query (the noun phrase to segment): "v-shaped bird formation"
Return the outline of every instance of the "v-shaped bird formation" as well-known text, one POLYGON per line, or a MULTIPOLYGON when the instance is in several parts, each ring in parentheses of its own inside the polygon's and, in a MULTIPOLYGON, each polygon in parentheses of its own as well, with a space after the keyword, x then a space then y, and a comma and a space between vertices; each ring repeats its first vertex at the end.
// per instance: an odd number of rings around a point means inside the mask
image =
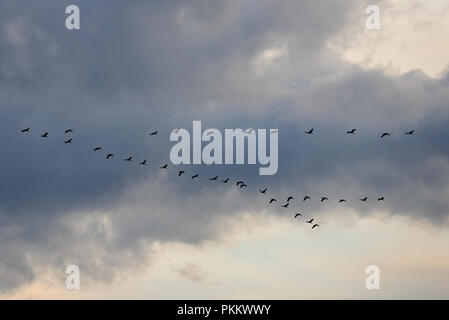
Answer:
MULTIPOLYGON (((208 177, 208 181, 215 181, 219 183, 227 184, 231 178, 227 177, 219 178, 219 176, 208 177)), ((290 194, 286 199, 286 202, 279 206, 283 208, 288 209, 291 203, 296 198, 290 194)), ((305 222, 311 225, 311 230, 321 226, 318 224, 313 222, 316 220, 313 217, 305 222)), ((244 189, 248 187, 244 181, 238 180, 234 185, 240 189, 244 189)), ((278 202, 277 198, 269 197, 268 204, 273 205, 278 202)), ((393 135, 389 132, 384 132, 379 135, 381 139, 393 135)), ((20 133, 27 134, 31 134, 31 128, 23 128, 20 133)), ((42 138, 48 139, 50 135, 50 132, 44 132, 39 136, 42 138)), ((132 162, 134 158, 130 155, 127 155, 123 160, 126 162, 132 162)), ((258 189, 260 194, 267 195, 268 188, 264 187, 263 189, 258 189)), ((304 134, 311 135, 316 132, 314 128, 312 128, 307 131, 304 131, 304 134)), ((145 159, 137 163, 140 165, 145 166, 151 163, 145 159)), ((358 129, 353 128, 346 131, 346 134, 355 134, 358 129)), ((304 195, 301 200, 305 202, 312 199, 312 197, 308 195, 304 195)), ((104 151, 100 145, 93 148, 93 152, 104 151)), ((177 170, 177 176, 180 177, 187 173, 183 170, 177 170)), ((199 178, 201 174, 195 173, 189 178, 192 180, 199 178)), ((414 135, 415 130, 405 131, 404 134, 409 136, 414 135)), ((64 134, 67 135, 73 133, 74 129, 65 129, 64 134)), ((114 157, 114 153, 106 153, 106 160, 110 159, 114 157)), ((318 201, 323 202, 330 200, 325 196, 321 196, 318 201)), ((69 138, 63 141, 66 144, 72 144, 73 138, 69 138)), ((154 136, 158 135, 158 130, 154 130, 149 133, 150 136, 154 136)), ((385 196, 381 196, 377 197, 377 202, 385 201, 385 196)), ((367 202, 369 197, 365 196, 362 198, 357 199, 362 202, 367 202)), ((168 169, 167 163, 159 167, 161 170, 168 169)), ((337 203, 341 204, 348 201, 345 199, 339 199, 337 203)), ((295 213, 294 218, 302 217, 302 213, 295 213)), ((254 129, 248 129, 249 132, 254 129)), ((174 130, 175 133, 179 128, 174 130)))

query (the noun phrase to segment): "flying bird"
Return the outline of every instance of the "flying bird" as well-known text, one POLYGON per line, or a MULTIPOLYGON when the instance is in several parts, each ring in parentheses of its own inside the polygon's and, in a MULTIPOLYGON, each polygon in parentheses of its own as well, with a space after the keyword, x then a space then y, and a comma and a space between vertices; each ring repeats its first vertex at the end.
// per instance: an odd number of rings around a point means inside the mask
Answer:
POLYGON ((45 132, 45 133, 41 135, 41 137, 45 138, 49 138, 48 137, 49 132, 45 132))
POLYGON ((168 164, 164 164, 164 165, 159 168, 163 169, 167 169, 168 164))
POLYGON ((22 129, 21 132, 23 133, 30 132, 30 128, 24 128, 26 129, 22 129))
POLYGON ((414 134, 414 130, 412 130, 404 133, 407 135, 413 135, 414 134))
POLYGON ((106 159, 108 159, 114 156, 112 153, 108 153, 110 154, 107 154, 106 159))
POLYGON ((364 202, 367 201, 368 198, 367 197, 363 198, 359 199, 359 200, 364 202))
POLYGON ((264 190, 259 189, 259 191, 260 193, 265 194, 267 190, 267 188, 263 189, 264 190))
POLYGON ((310 196, 305 196, 303 199, 303 201, 305 201, 312 198, 308 197, 310 196))
POLYGON ((350 130, 349 130, 345 133, 350 134, 355 134, 355 131, 358 129, 352 129, 350 130))
POLYGON ((124 159, 124 161, 128 161, 128 162, 132 160, 133 157, 132 156, 128 157, 130 158, 124 159))
POLYGON ((153 131, 155 132, 151 132, 150 135, 157 135, 158 133, 158 131, 153 131))
POLYGON ((384 138, 386 136, 390 136, 391 134, 392 133, 385 132, 383 134, 382 132, 381 138, 384 138))
POLYGON ((178 176, 180 176, 186 172, 182 170, 181 170, 179 171, 178 172, 178 176))
POLYGON ((224 183, 227 183, 229 180, 229 178, 227 178, 221 181, 224 183))
POLYGON ((102 150, 102 147, 96 147, 95 146, 94 151, 97 151, 102 150))
POLYGON ((385 197, 383 196, 381 197, 380 197, 376 200, 379 201, 384 201, 385 197))
POLYGON ((209 179, 211 181, 216 181, 218 178, 218 176, 216 176, 209 179))
POLYGON ((72 143, 72 139, 69 139, 63 142, 66 144, 72 143))
POLYGON ((73 129, 68 129, 64 131, 66 132, 64 133, 73 133, 73 129))
POLYGON ((200 174, 196 174, 192 176, 191 179, 194 179, 198 177, 199 175, 200 174))
POLYGON ((147 160, 143 160, 145 161, 139 162, 140 165, 146 165, 147 160))
POLYGON ((303 215, 299 213, 296 213, 294 217, 297 218, 297 217, 303 215))
POLYGON ((315 227, 319 227, 319 224, 314 224, 312 227, 313 230, 315 227))
POLYGON ((239 185, 245 183, 242 181, 237 181, 236 185, 239 186, 239 185))
POLYGON ((309 224, 313 223, 314 219, 313 218, 308 221, 305 222, 307 223, 311 223, 309 224))
POLYGON ((291 196, 290 195, 287 199, 287 202, 290 202, 288 201, 295 199, 291 196))
POLYGON ((273 198, 269 201, 270 205, 272 202, 278 201, 277 200, 273 198))
POLYGON ((341 199, 340 198, 339 203, 346 202, 346 200, 345 199, 341 199))
POLYGON ((309 134, 313 134, 314 128, 312 128, 308 131, 306 131, 303 133, 309 134))
POLYGON ((285 205, 281 205, 281 207, 288 208, 289 204, 289 203, 288 201, 285 205))
POLYGON ((328 200, 328 198, 326 197, 321 197, 321 200, 320 201, 322 202, 326 200, 328 200))

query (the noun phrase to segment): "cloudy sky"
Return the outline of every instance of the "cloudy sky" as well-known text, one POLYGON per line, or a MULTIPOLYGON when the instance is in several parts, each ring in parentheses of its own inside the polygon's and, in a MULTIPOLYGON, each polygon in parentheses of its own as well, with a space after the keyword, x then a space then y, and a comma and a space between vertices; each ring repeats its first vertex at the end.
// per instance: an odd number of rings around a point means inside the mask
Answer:
POLYGON ((0 5, 0 211, 0 298, 123 298, 147 299, 156 298, 287 298, 449 298, 449 217, 449 57, 446 50, 449 37, 449 4, 446 0, 322 1, 138 1, 43 1, 3 0, 0 5), (279 170, 275 176, 258 176, 258 165, 183 165, 181 169, 170 164, 170 132, 180 127, 192 130, 192 120, 201 120, 204 128, 275 128, 279 130, 279 170), (381 290, 366 290, 364 267, 375 264, 381 269, 381 290), (81 290, 66 290, 64 267, 78 264, 81 274, 81 290), (81 12, 81 30, 67 31, 65 7, 77 3, 81 12), (367 30, 365 8, 372 3, 380 8, 381 30, 367 30), (248 190, 238 190, 234 184, 213 183, 206 178, 217 175, 246 181, 248 190), (295 197, 289 210, 267 203, 270 196, 283 201, 291 194, 295 197), (122 161, 131 155, 137 160, 149 159, 148 167, 122 161), (313 230, 304 221, 313 217, 321 226, 313 230), (178 169, 186 170, 187 176, 177 178, 178 169), (313 198, 305 203, 299 199, 306 194, 313 198), (354 136, 345 133, 350 128, 358 128, 354 136), (389 132, 393 135, 380 140, 381 132, 389 132), (92 148, 99 145, 105 150, 93 153, 92 148), (329 202, 319 203, 319 197, 328 196, 329 202), (63 134, 66 128, 74 128, 74 134, 63 134), (268 186, 266 197, 257 191, 268 186), (160 131, 158 136, 148 136, 153 129, 160 131), (116 156, 106 162, 105 152, 116 156), (195 173, 201 174, 198 180, 189 179, 195 173), (415 136, 403 135, 414 128, 415 136), (74 143, 63 144, 69 135, 74 143), (168 171, 158 168, 169 162, 168 171), (313 136, 303 133, 313 127, 313 136), (48 140, 39 136, 48 130, 48 140), (366 204, 357 200, 368 195, 366 204), (30 134, 19 132, 29 126, 30 134), (292 218, 299 211, 304 217, 292 218), (349 202, 338 205, 339 198, 349 202), (375 201, 385 195, 385 202, 375 201))

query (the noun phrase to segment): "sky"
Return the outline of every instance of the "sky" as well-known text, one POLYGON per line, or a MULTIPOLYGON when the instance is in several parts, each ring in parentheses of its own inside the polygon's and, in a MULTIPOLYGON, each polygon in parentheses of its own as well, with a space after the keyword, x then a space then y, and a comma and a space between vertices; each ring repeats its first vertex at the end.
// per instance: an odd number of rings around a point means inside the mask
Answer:
POLYGON ((449 128, 449 59, 444 48, 449 38, 449 4, 443 0, 328 1, 126 1, 49 1, 32 2, 5 0, 0 5, 0 188, 0 299, 345 299, 447 299, 449 267, 449 201, 449 128), (274 176, 260 176, 256 165, 171 165, 169 132, 178 127, 191 131, 194 119, 202 121, 203 128, 255 128, 278 129, 280 167, 274 176), (81 290, 66 290, 64 269, 69 265, 80 266, 81 290), (80 7, 80 30, 65 29, 65 8, 72 3, 80 7), (373 3, 380 8, 380 30, 367 30, 365 8, 373 3), (380 267, 380 290, 367 290, 365 269, 369 264, 380 267), (207 180, 216 175, 230 178, 229 185, 207 180), (294 198, 288 210, 279 206, 291 194, 294 198), (305 220, 314 218, 321 226, 312 230, 305 220), (248 187, 244 190, 235 187, 236 180, 244 180, 248 187), (268 205, 270 197, 280 199, 275 205, 268 205), (268 187, 267 195, 261 195, 257 189, 268 187), (355 135, 345 134, 351 128, 358 128, 355 135), (135 164, 147 158, 148 167, 135 164), (92 152, 95 146, 103 146, 102 152, 92 152), (383 132, 392 132, 390 137, 379 138, 383 132), (311 195, 311 201, 302 202, 304 195, 311 195), (115 154, 113 159, 104 159, 108 152, 115 154), (176 176, 180 169, 187 171, 185 176, 176 176), (50 132, 47 140, 39 136, 44 132, 50 132), (30 134, 19 132, 30 126, 30 134), (403 135, 414 128, 414 136, 403 135), (313 127, 314 135, 303 133, 313 127), (73 144, 62 143, 71 136, 73 144), (132 155, 133 163, 122 161, 132 155), (168 170, 158 168, 168 162, 168 170), (340 197, 349 201, 339 205, 340 197), (318 201, 324 195, 329 201, 318 201))

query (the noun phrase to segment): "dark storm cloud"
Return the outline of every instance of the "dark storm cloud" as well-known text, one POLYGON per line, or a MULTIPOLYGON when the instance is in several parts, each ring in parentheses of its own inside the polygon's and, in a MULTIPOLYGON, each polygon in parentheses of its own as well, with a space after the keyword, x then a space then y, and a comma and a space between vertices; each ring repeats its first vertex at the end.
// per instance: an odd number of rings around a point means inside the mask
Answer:
MULTIPOLYGON (((333 201, 324 207, 312 202, 301 209, 315 214, 335 205, 336 198, 344 197, 363 215, 378 207, 372 200, 378 195, 385 195, 388 201, 381 206, 393 214, 401 214, 441 222, 448 216, 446 196, 449 174, 447 130, 449 87, 447 76, 436 81, 417 71, 395 78, 378 71, 365 71, 343 65, 327 46, 327 41, 350 23, 356 2, 314 1, 291 2, 255 1, 200 2, 78 1, 81 11, 81 30, 68 32, 64 26, 66 2, 42 1, 38 2, 4 1, 0 6, 0 143, 2 150, 0 161, 0 231, 1 237, 0 290, 13 289, 32 280, 39 266, 48 265, 63 269, 66 264, 77 264, 95 280, 112 278, 119 267, 139 264, 149 256, 148 246, 155 241, 177 241, 195 243, 221 236, 223 232, 216 223, 216 219, 250 210, 269 210, 256 188, 268 185, 275 196, 326 195, 333 201), (157 167, 169 161, 169 132, 176 127, 191 128, 192 120, 203 120, 203 128, 279 128, 279 171, 276 176, 259 177, 255 166, 186 167, 187 174, 200 173, 200 178, 216 175, 243 178, 251 188, 243 193, 227 185, 176 178, 175 168, 160 173, 157 167), (122 160, 131 154, 136 160, 148 159, 152 164, 146 168, 127 164, 122 160), (92 148, 99 145, 116 155, 106 162, 104 153, 93 153, 92 148), (280 56, 274 67, 264 60, 267 52, 278 52, 280 56), (64 145, 66 128, 74 128, 72 145, 64 145), (366 194, 370 199, 369 206, 361 206, 357 199, 366 194), (403 131, 416 128, 416 137, 403 136, 403 131), (302 132, 312 127, 318 131, 312 136, 305 136, 302 132), (379 140, 382 131, 391 131, 394 136, 379 140), (356 136, 346 136, 345 130, 359 128, 356 136), (160 130, 160 136, 148 137, 149 130, 160 130), (32 127, 31 134, 19 134, 23 127, 32 127), (39 137, 43 131, 50 131, 48 141, 39 137)), ((272 213, 285 216, 286 212, 275 209, 272 213)))

